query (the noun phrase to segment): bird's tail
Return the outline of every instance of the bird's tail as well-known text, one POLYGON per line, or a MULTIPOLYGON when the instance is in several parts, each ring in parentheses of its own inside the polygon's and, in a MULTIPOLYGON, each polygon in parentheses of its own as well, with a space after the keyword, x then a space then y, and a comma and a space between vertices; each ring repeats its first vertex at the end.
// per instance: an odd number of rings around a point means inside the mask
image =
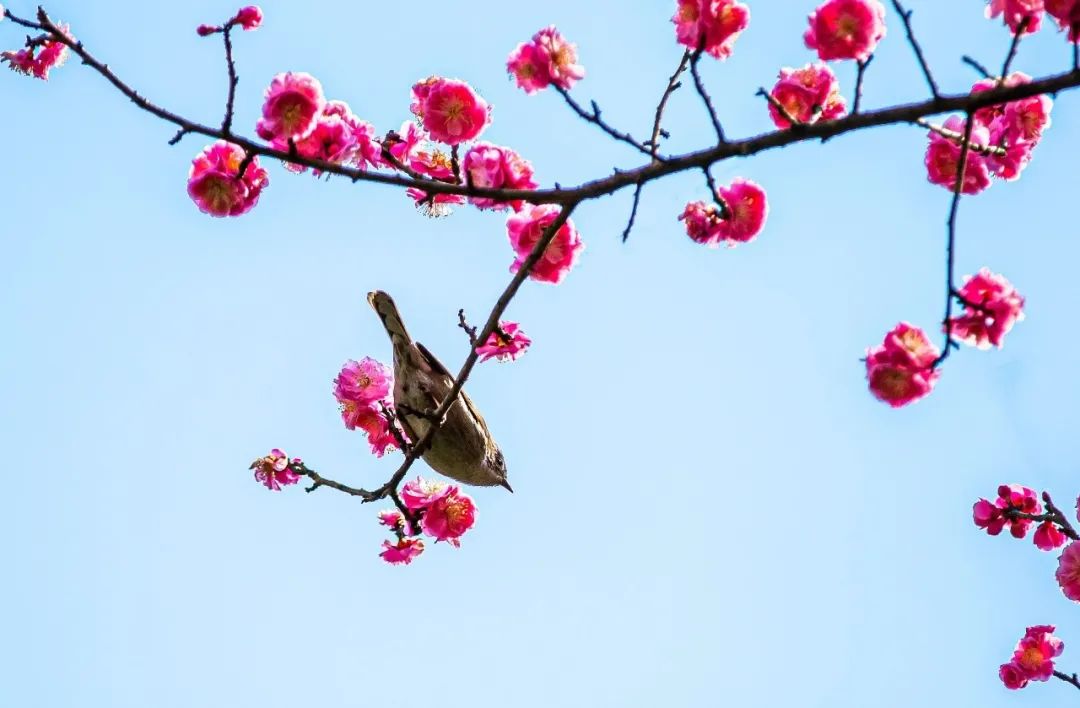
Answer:
POLYGON ((393 300, 388 294, 382 291, 373 291, 368 294, 368 302, 380 318, 392 341, 396 345, 407 345, 412 341, 403 323, 393 300))

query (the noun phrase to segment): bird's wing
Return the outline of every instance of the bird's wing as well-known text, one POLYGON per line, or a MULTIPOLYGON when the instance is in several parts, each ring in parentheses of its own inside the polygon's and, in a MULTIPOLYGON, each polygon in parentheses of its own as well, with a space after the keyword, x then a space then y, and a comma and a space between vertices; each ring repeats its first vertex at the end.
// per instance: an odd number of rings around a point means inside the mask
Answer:
MULTIPOLYGON (((445 376, 448 380, 448 386, 453 387, 455 379, 441 362, 420 342, 414 342, 422 356, 434 372, 445 376)), ((490 432, 486 424, 486 422, 464 390, 460 391, 460 397, 464 402, 467 411, 473 419, 477 422, 484 432, 485 436, 490 437, 490 432)), ((435 401, 436 407, 442 404, 442 400, 440 399, 435 401)))

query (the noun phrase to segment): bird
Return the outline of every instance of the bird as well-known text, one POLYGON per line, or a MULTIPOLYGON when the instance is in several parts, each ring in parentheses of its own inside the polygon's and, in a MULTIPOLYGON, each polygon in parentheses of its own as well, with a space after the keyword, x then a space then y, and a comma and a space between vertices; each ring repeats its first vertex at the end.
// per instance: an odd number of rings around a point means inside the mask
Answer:
MULTIPOLYGON (((393 299, 385 292, 376 290, 367 294, 368 302, 379 317, 389 336, 393 347, 394 383, 393 396, 397 417, 411 441, 419 441, 432 425, 433 414, 441 405, 455 383, 455 379, 441 362, 421 343, 413 340, 405 327, 393 299)), ((458 398, 448 410, 444 420, 421 457, 434 470, 463 484, 479 486, 501 486, 512 492, 502 451, 494 440, 482 415, 465 391, 461 390, 458 398)))

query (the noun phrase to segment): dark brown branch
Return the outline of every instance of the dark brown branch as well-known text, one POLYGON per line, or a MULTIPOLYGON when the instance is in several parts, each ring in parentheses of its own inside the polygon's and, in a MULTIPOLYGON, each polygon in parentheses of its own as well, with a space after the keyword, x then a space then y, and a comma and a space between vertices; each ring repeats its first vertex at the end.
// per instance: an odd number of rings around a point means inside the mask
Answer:
POLYGON ((912 11, 906 10, 898 0, 892 0, 892 4, 901 18, 904 25, 908 41, 917 59, 925 79, 931 91, 932 96, 936 99, 940 97, 940 93, 936 82, 930 69, 921 47, 914 35, 911 21, 912 11))
POLYGON ((459 146, 456 144, 451 147, 451 162, 452 172, 455 183, 461 184, 461 168, 459 156, 459 146))
POLYGON ((238 80, 233 53, 231 34, 234 24, 226 24, 222 32, 224 43, 229 83, 225 112, 222 124, 222 133, 227 136, 231 135, 231 131, 234 115, 234 108, 235 96, 238 80))
POLYGON ((1054 517, 1054 521, 1061 527, 1062 532, 1072 540, 1080 540, 1080 536, 1077 532, 1068 518, 1054 503, 1048 492, 1043 491, 1042 498, 1048 512, 1054 517))
POLYGON ((629 135, 616 129, 602 119, 599 107, 595 101, 591 102, 592 113, 587 111, 575 101, 566 89, 556 84, 552 84, 556 91, 560 94, 575 113, 584 120, 597 126, 614 139, 632 146, 639 151, 647 155, 651 155, 649 149, 629 135))
POLYGON ((1012 63, 1016 56, 1019 46, 1022 37, 1031 20, 1031 16, 1025 16, 1021 21, 1016 30, 1010 45, 1010 47, 1003 64, 1002 70, 998 79, 999 83, 1004 82, 1008 74, 1012 63))
POLYGON ((863 89, 864 76, 867 68, 873 60, 874 56, 872 53, 865 61, 861 60, 857 61, 857 72, 853 103, 852 113, 858 113, 861 105, 863 89))
POLYGON ((975 122, 973 115, 969 113, 966 117, 965 128, 960 147, 956 177, 947 225, 946 305, 943 322, 945 330, 944 344, 942 352, 932 364, 932 368, 937 368, 947 359, 954 345, 952 338, 952 311, 955 288, 955 257, 956 223, 959 204, 962 193, 973 129, 975 122))
POLYGON ((707 166, 702 168, 711 199, 718 208, 721 218, 726 219, 730 217, 730 212, 727 203, 722 200, 719 195, 716 183, 709 167, 707 166))
POLYGON ((410 443, 406 440, 402 431, 397 424, 397 417, 393 411, 389 409, 385 403, 380 402, 380 406, 381 412, 388 425, 388 429, 402 453, 408 453, 411 447, 410 443))
POLYGON ((716 110, 700 76, 698 68, 698 63, 704 51, 705 38, 703 34, 699 48, 693 53, 690 59, 690 69, 697 93, 701 98, 707 111, 717 137, 718 145, 722 145, 726 143, 726 139, 725 134, 718 117, 716 110))
POLYGON ((1080 689, 1080 680, 1075 672, 1070 675, 1060 671, 1054 670, 1053 675, 1057 678, 1072 685, 1078 689, 1080 689))
POLYGON ((1073 59, 1073 64, 1072 64, 1074 72, 1080 71, 1080 42, 1074 42, 1072 51, 1073 59))
POLYGON ((984 78, 992 78, 992 75, 985 66, 973 58, 965 54, 962 58, 962 62, 970 66, 984 78))

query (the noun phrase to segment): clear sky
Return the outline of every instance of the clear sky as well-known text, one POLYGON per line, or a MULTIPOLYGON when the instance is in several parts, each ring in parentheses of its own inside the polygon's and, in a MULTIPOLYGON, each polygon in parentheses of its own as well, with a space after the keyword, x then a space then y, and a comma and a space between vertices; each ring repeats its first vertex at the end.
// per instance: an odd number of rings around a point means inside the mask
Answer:
MULTIPOLYGON (((360 486, 383 482, 401 457, 372 458, 361 435, 342 428, 330 384, 346 358, 390 358, 390 346, 363 297, 377 286, 395 295, 411 330, 455 371, 468 351, 455 312, 480 320, 507 282, 512 257, 501 216, 467 210, 429 221, 396 189, 292 175, 275 165, 259 207, 241 219, 215 220, 199 213, 184 192, 189 161, 205 144, 195 137, 169 148, 173 129, 132 106, 99 78, 72 61, 47 84, 0 75, 3 140, 0 307, 5 492, 0 497, 5 579, 0 584, 0 704, 16 707, 573 706, 1020 706, 1064 704, 1073 689, 1058 682, 1007 693, 995 674, 1027 624, 1056 623, 1067 647, 1060 666, 1080 671, 1080 617, 1052 580, 1056 559, 1025 542, 987 538, 970 523, 971 502, 1012 480, 1051 490, 1071 509, 1077 469, 1076 284, 1075 157, 1080 141, 1080 93, 1058 97, 1052 125, 1024 177, 961 204, 958 271, 1001 270, 1028 299, 1028 314, 1000 352, 959 351, 929 399, 895 412, 867 394, 860 356, 901 318, 933 330, 941 316, 946 191, 925 182, 923 130, 898 126, 717 165, 720 182, 744 175, 767 188, 772 214, 758 241, 734 250, 709 250, 688 241, 675 218, 685 202, 706 194, 695 173, 650 185, 631 241, 620 243, 630 193, 587 204, 574 217, 588 248, 560 287, 528 283, 508 312, 536 341, 519 363, 481 365, 468 387, 505 451, 516 494, 478 489, 479 520, 458 551, 440 544, 407 568, 381 563, 376 510, 330 490, 270 493, 250 479, 249 461, 278 445, 329 476, 360 486)), ((264 87, 277 71, 306 70, 383 132, 407 118, 409 85, 435 72, 471 81, 495 107, 489 140, 513 146, 533 162, 541 182, 568 184, 639 164, 638 157, 572 116, 552 92, 528 98, 505 78, 503 60, 515 44, 551 22, 577 43, 588 75, 574 94, 598 101, 611 121, 641 136, 678 57, 668 1, 378 3, 266 1, 263 29, 238 36, 238 124, 251 134, 264 87)), ((225 83, 220 41, 196 38, 194 26, 227 18, 232 2, 53 1, 47 9, 145 95, 197 120, 220 121, 225 83)), ((704 73, 730 135, 747 136, 772 128, 756 87, 812 58, 800 40, 811 0, 751 0, 752 22, 727 63, 704 62, 704 73)), ((982 18, 983 1, 912 0, 917 28, 943 88, 964 91, 975 77, 962 53, 999 67, 1009 43, 1005 29, 982 18)), ((867 107, 924 98, 926 89, 891 8, 887 36, 867 77, 867 107)), ((671 150, 705 146, 712 133, 693 92, 684 87, 670 105, 671 150)), ((1062 71, 1069 52, 1052 28, 1022 46, 1016 67, 1034 75, 1062 71)), ((0 44, 15 47, 23 33, 4 22, 0 44)), ((849 97, 854 66, 837 69, 849 97)), ((32 2, 12 0, 11 10, 30 15, 32 2)))

